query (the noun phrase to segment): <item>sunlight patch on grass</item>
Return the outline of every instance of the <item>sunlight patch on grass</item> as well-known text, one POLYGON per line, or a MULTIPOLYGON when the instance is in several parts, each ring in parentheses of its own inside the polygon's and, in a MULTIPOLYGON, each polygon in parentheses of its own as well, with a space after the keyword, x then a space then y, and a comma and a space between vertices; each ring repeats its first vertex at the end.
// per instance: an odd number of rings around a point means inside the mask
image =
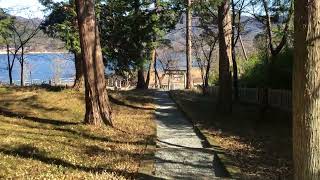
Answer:
POLYGON ((77 92, 70 90, 50 91, 49 89, 35 88, 6 88, 6 91, 0 89, 0 178, 28 179, 129 179, 134 178, 138 170, 140 162, 148 152, 147 145, 154 140, 155 132, 153 102, 150 94, 144 94, 141 92, 110 92, 111 96, 124 103, 120 104, 112 103, 115 128, 98 128, 82 124, 84 113, 84 98, 82 93, 77 92))

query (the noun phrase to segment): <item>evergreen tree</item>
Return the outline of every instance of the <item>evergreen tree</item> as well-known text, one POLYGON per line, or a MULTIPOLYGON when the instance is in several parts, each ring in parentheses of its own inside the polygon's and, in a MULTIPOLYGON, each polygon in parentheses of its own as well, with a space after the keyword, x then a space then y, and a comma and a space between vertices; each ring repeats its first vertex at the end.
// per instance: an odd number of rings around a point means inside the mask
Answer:
POLYGON ((84 83, 83 74, 83 70, 82 59, 79 36, 77 20, 76 13, 75 4, 74 0, 69 0, 69 2, 61 2, 45 1, 41 1, 43 5, 47 6, 47 10, 52 12, 46 17, 46 19, 41 25, 41 29, 47 34, 52 37, 58 38, 65 42, 65 46, 70 52, 74 54, 75 60, 75 64, 76 74, 74 86, 75 89, 79 89, 83 87, 83 81, 84 83))
MULTIPOLYGON (((165 41, 164 37, 167 32, 174 28, 178 18, 179 11, 175 11, 178 9, 169 2, 160 0, 150 1, 145 0, 143 1, 132 0, 128 1, 124 0, 111 0, 101 4, 100 7, 99 22, 101 33, 103 52, 110 68, 114 70, 118 75, 132 74, 132 72, 137 71, 138 81, 137 88, 147 88, 148 84, 145 79, 145 65, 153 58, 154 60, 155 50, 164 40, 165 41)), ((153 65, 149 65, 149 69, 153 65)))

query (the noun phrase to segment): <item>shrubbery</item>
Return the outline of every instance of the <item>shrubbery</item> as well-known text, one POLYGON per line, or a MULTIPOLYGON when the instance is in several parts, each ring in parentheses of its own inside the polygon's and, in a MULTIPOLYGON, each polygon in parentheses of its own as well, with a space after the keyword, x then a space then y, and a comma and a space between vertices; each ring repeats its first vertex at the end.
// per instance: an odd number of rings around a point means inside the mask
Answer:
POLYGON ((292 49, 286 48, 275 58, 267 62, 267 58, 264 55, 258 54, 252 56, 246 61, 244 60, 239 62, 240 76, 240 86, 251 87, 265 87, 277 89, 291 89, 292 85, 292 71, 293 51, 292 49))

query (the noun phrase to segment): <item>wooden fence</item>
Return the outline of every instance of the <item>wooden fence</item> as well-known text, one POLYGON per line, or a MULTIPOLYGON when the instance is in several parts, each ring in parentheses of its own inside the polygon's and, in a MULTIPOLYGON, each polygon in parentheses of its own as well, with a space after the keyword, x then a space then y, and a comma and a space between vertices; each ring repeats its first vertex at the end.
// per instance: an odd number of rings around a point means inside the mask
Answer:
MULTIPOLYGON (((267 103, 268 105, 272 107, 290 111, 292 108, 292 95, 291 91, 286 90, 272 89, 252 88, 239 88, 239 98, 240 102, 242 102, 254 104, 262 104, 264 94, 266 93, 268 98, 267 103)), ((208 89, 210 95, 217 97, 218 96, 219 88, 218 86, 213 86, 208 89)))
MULTIPOLYGON (((48 84, 52 86, 72 86, 74 82, 74 78, 60 78, 58 79, 50 79, 46 81, 46 80, 35 79, 27 80, 24 81, 24 86, 40 85, 47 84, 48 84)), ((15 85, 20 85, 20 80, 14 80, 13 83, 15 85)), ((7 81, 3 81, 5 82, 0 82, 0 84, 4 85, 8 85, 10 83, 7 81)))

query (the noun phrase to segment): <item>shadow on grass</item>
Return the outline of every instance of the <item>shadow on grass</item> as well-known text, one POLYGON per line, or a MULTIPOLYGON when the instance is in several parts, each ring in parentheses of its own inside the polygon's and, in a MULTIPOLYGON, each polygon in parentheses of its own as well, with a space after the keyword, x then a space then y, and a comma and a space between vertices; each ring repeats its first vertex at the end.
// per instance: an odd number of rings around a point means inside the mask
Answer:
POLYGON ((33 95, 22 99, 18 99, 12 98, 4 100, 1 101, 1 105, 0 108, 3 107, 5 108, 15 104, 23 105, 23 108, 29 108, 36 109, 53 112, 54 111, 67 111, 67 109, 63 108, 51 107, 47 107, 40 104, 42 103, 39 103, 39 100, 37 95, 33 95))
MULTIPOLYGON (((49 119, 45 119, 33 117, 28 117, 0 109, 0 115, 3 115, 7 117, 17 118, 21 120, 26 120, 28 121, 41 123, 48 124, 56 126, 56 127, 51 128, 35 126, 31 126, 26 124, 18 124, 16 125, 23 126, 34 129, 39 129, 59 131, 71 134, 71 135, 80 137, 85 138, 89 140, 94 140, 104 142, 109 142, 121 144, 140 145, 145 145, 147 141, 143 140, 134 142, 116 141, 109 137, 96 136, 88 133, 86 133, 83 131, 79 131, 66 128, 62 128, 58 126, 73 125, 79 125, 82 123, 68 122, 62 121, 49 119)), ((143 135, 144 136, 149 140, 154 138, 154 136, 152 135, 143 135)), ((2 121, 0 122, 4 123, 8 122, 2 121)), ((127 133, 125 134, 129 134, 133 135, 131 133, 127 133)), ((138 134, 139 136, 143 136, 141 135, 143 134, 138 134)))
POLYGON ((48 84, 41 84, 43 85, 38 85, 26 86, 20 87, 22 86, 7 86, 11 88, 9 89, 22 90, 22 91, 29 90, 36 90, 41 89, 51 92, 60 92, 66 89, 71 89, 71 87, 61 86, 52 86, 48 84))
POLYGON ((91 173, 99 173, 108 172, 115 173, 119 175, 130 176, 131 178, 134 174, 124 171, 116 170, 108 168, 107 165, 105 166, 89 167, 81 165, 73 164, 64 160, 58 158, 52 157, 48 157, 47 153, 46 152, 39 149, 30 145, 20 145, 20 146, 13 148, 5 148, 1 147, 0 150, 1 153, 12 156, 18 156, 22 158, 36 160, 51 165, 61 166, 69 169, 78 170, 91 173))
POLYGON ((92 140, 103 141, 115 143, 124 144, 122 143, 133 145, 144 145, 145 143, 145 141, 141 140, 142 141, 130 142, 120 141, 112 140, 112 138, 108 137, 95 136, 87 133, 75 131, 75 130, 60 128, 55 128, 52 130, 57 130, 59 131, 71 133, 71 134, 76 135, 80 137, 84 137, 84 138, 92 140))
MULTIPOLYGON (((124 102, 114 98, 115 97, 109 96, 110 101, 115 104, 117 105, 124 106, 135 109, 148 110, 156 110, 153 108, 149 108, 136 106, 128 104, 127 104, 124 102)), ((132 101, 135 102, 140 102, 138 101, 132 101)))
POLYGON ((46 84, 42 84, 44 85, 36 85, 29 87, 32 89, 45 89, 46 91, 53 92, 60 92, 66 89, 71 89, 70 87, 62 86, 53 86, 46 84))
POLYGON ((80 124, 77 122, 69 122, 57 120, 41 118, 35 117, 27 116, 24 114, 16 113, 0 108, 0 114, 7 117, 16 118, 30 121, 40 123, 53 125, 58 126, 73 125, 80 124))

